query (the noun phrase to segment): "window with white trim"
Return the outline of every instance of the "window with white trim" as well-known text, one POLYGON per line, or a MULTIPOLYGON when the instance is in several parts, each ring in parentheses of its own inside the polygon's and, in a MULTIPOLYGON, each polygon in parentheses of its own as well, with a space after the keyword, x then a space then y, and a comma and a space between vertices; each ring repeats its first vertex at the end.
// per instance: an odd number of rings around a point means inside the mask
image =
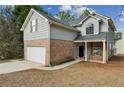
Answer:
POLYGON ((112 47, 111 42, 109 45, 111 51, 112 47))
POLYGON ((94 34, 94 25, 90 23, 90 25, 89 23, 86 27, 86 34, 94 34))
POLYGON ((96 42, 96 43, 93 47, 93 55, 98 55, 102 56, 102 46, 103 46, 101 42, 96 42))
POLYGON ((37 30, 37 19, 33 20, 31 22, 31 32, 36 32, 37 30))

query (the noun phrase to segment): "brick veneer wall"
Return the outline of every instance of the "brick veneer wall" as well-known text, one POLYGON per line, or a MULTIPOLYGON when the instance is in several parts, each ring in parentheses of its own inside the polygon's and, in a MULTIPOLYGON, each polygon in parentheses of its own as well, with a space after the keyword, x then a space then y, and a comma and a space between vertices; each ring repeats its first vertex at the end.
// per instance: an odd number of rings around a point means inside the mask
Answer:
MULTIPOLYGON (((88 52, 89 58, 88 59, 101 61, 103 60, 103 55, 95 55, 91 52, 93 52, 93 46, 94 48, 96 46, 96 42, 90 43, 92 42, 88 43, 88 52)), ((102 47, 100 47, 103 53, 103 47, 102 42, 97 42, 102 45, 100 46, 102 47)))
POLYGON ((33 47, 33 46, 37 47, 41 46, 42 47, 46 47, 46 59, 45 57, 46 63, 45 61, 46 64, 44 65, 49 65, 50 63, 50 40, 48 39, 41 39, 37 40, 25 40, 24 43, 24 52, 25 50, 24 54, 24 58, 27 59, 26 55, 27 51, 26 52, 26 47, 33 47))
POLYGON ((74 45, 73 41, 61 40, 55 39, 51 39, 50 42, 50 60, 51 58, 50 63, 53 65, 62 63, 66 61, 73 60, 74 58, 74 45))

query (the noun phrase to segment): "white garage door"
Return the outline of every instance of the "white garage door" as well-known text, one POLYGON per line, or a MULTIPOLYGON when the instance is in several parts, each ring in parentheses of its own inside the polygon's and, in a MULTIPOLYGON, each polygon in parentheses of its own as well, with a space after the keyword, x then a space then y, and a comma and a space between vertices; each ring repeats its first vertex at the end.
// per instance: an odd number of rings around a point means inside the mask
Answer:
POLYGON ((27 47, 27 60, 38 63, 45 64, 45 47, 27 47))

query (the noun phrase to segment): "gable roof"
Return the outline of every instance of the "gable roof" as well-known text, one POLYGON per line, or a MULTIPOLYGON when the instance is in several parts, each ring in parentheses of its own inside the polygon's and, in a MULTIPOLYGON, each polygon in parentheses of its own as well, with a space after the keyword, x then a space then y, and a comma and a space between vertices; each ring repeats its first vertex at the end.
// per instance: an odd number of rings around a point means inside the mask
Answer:
POLYGON ((20 30, 23 31, 25 28, 27 24, 30 19, 30 18, 34 12, 44 19, 46 21, 48 21, 45 17, 41 15, 33 9, 31 9, 26 18, 20 30))
POLYGON ((91 15, 92 14, 89 15, 82 20, 79 24, 75 25, 76 26, 74 27, 79 26, 83 23, 89 18, 91 17, 97 20, 98 21, 102 20, 101 19, 91 15))
POLYGON ((96 19, 97 20, 102 20, 100 18, 95 16, 96 15, 98 15, 108 20, 109 18, 100 14, 96 13, 91 13, 93 14, 89 14, 88 16, 83 17, 83 19, 79 19, 79 22, 76 24, 72 26, 79 26, 80 25, 89 18, 92 17, 96 19))
POLYGON ((70 22, 70 25, 74 27, 79 26, 85 21, 87 21, 85 20, 91 17, 95 17, 94 18, 99 21, 100 19, 101 21, 100 16, 101 17, 107 20, 109 24, 112 28, 112 29, 116 31, 116 28, 112 19, 109 17, 95 12, 95 13, 90 14, 87 16, 83 15, 77 19, 73 21, 70 22), (97 16, 95 16, 96 14, 97 16), (97 17, 98 15, 99 17, 97 17))
POLYGON ((55 18, 44 13, 43 12, 37 11, 33 9, 31 9, 24 23, 21 28, 21 30, 22 32, 25 28, 32 14, 35 13, 39 15, 40 17, 44 18, 44 19, 52 24, 54 24, 68 29, 75 31, 80 32, 79 30, 71 26, 67 23, 65 23, 65 22, 55 18))
POLYGON ((82 14, 82 16, 81 16, 77 19, 71 22, 70 23, 71 26, 75 27, 81 25, 84 21, 90 17, 92 17, 96 19, 96 20, 100 20, 100 19, 94 16, 92 16, 92 14, 87 15, 87 16, 82 14))

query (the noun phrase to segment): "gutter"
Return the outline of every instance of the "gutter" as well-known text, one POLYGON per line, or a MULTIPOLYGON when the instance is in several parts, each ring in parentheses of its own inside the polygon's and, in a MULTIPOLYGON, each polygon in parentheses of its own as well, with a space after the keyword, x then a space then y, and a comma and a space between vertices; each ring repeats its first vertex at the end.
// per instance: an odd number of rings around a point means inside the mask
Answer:
POLYGON ((105 39, 102 39, 98 40, 74 40, 74 43, 78 43, 85 42, 98 42, 107 41, 105 39))

